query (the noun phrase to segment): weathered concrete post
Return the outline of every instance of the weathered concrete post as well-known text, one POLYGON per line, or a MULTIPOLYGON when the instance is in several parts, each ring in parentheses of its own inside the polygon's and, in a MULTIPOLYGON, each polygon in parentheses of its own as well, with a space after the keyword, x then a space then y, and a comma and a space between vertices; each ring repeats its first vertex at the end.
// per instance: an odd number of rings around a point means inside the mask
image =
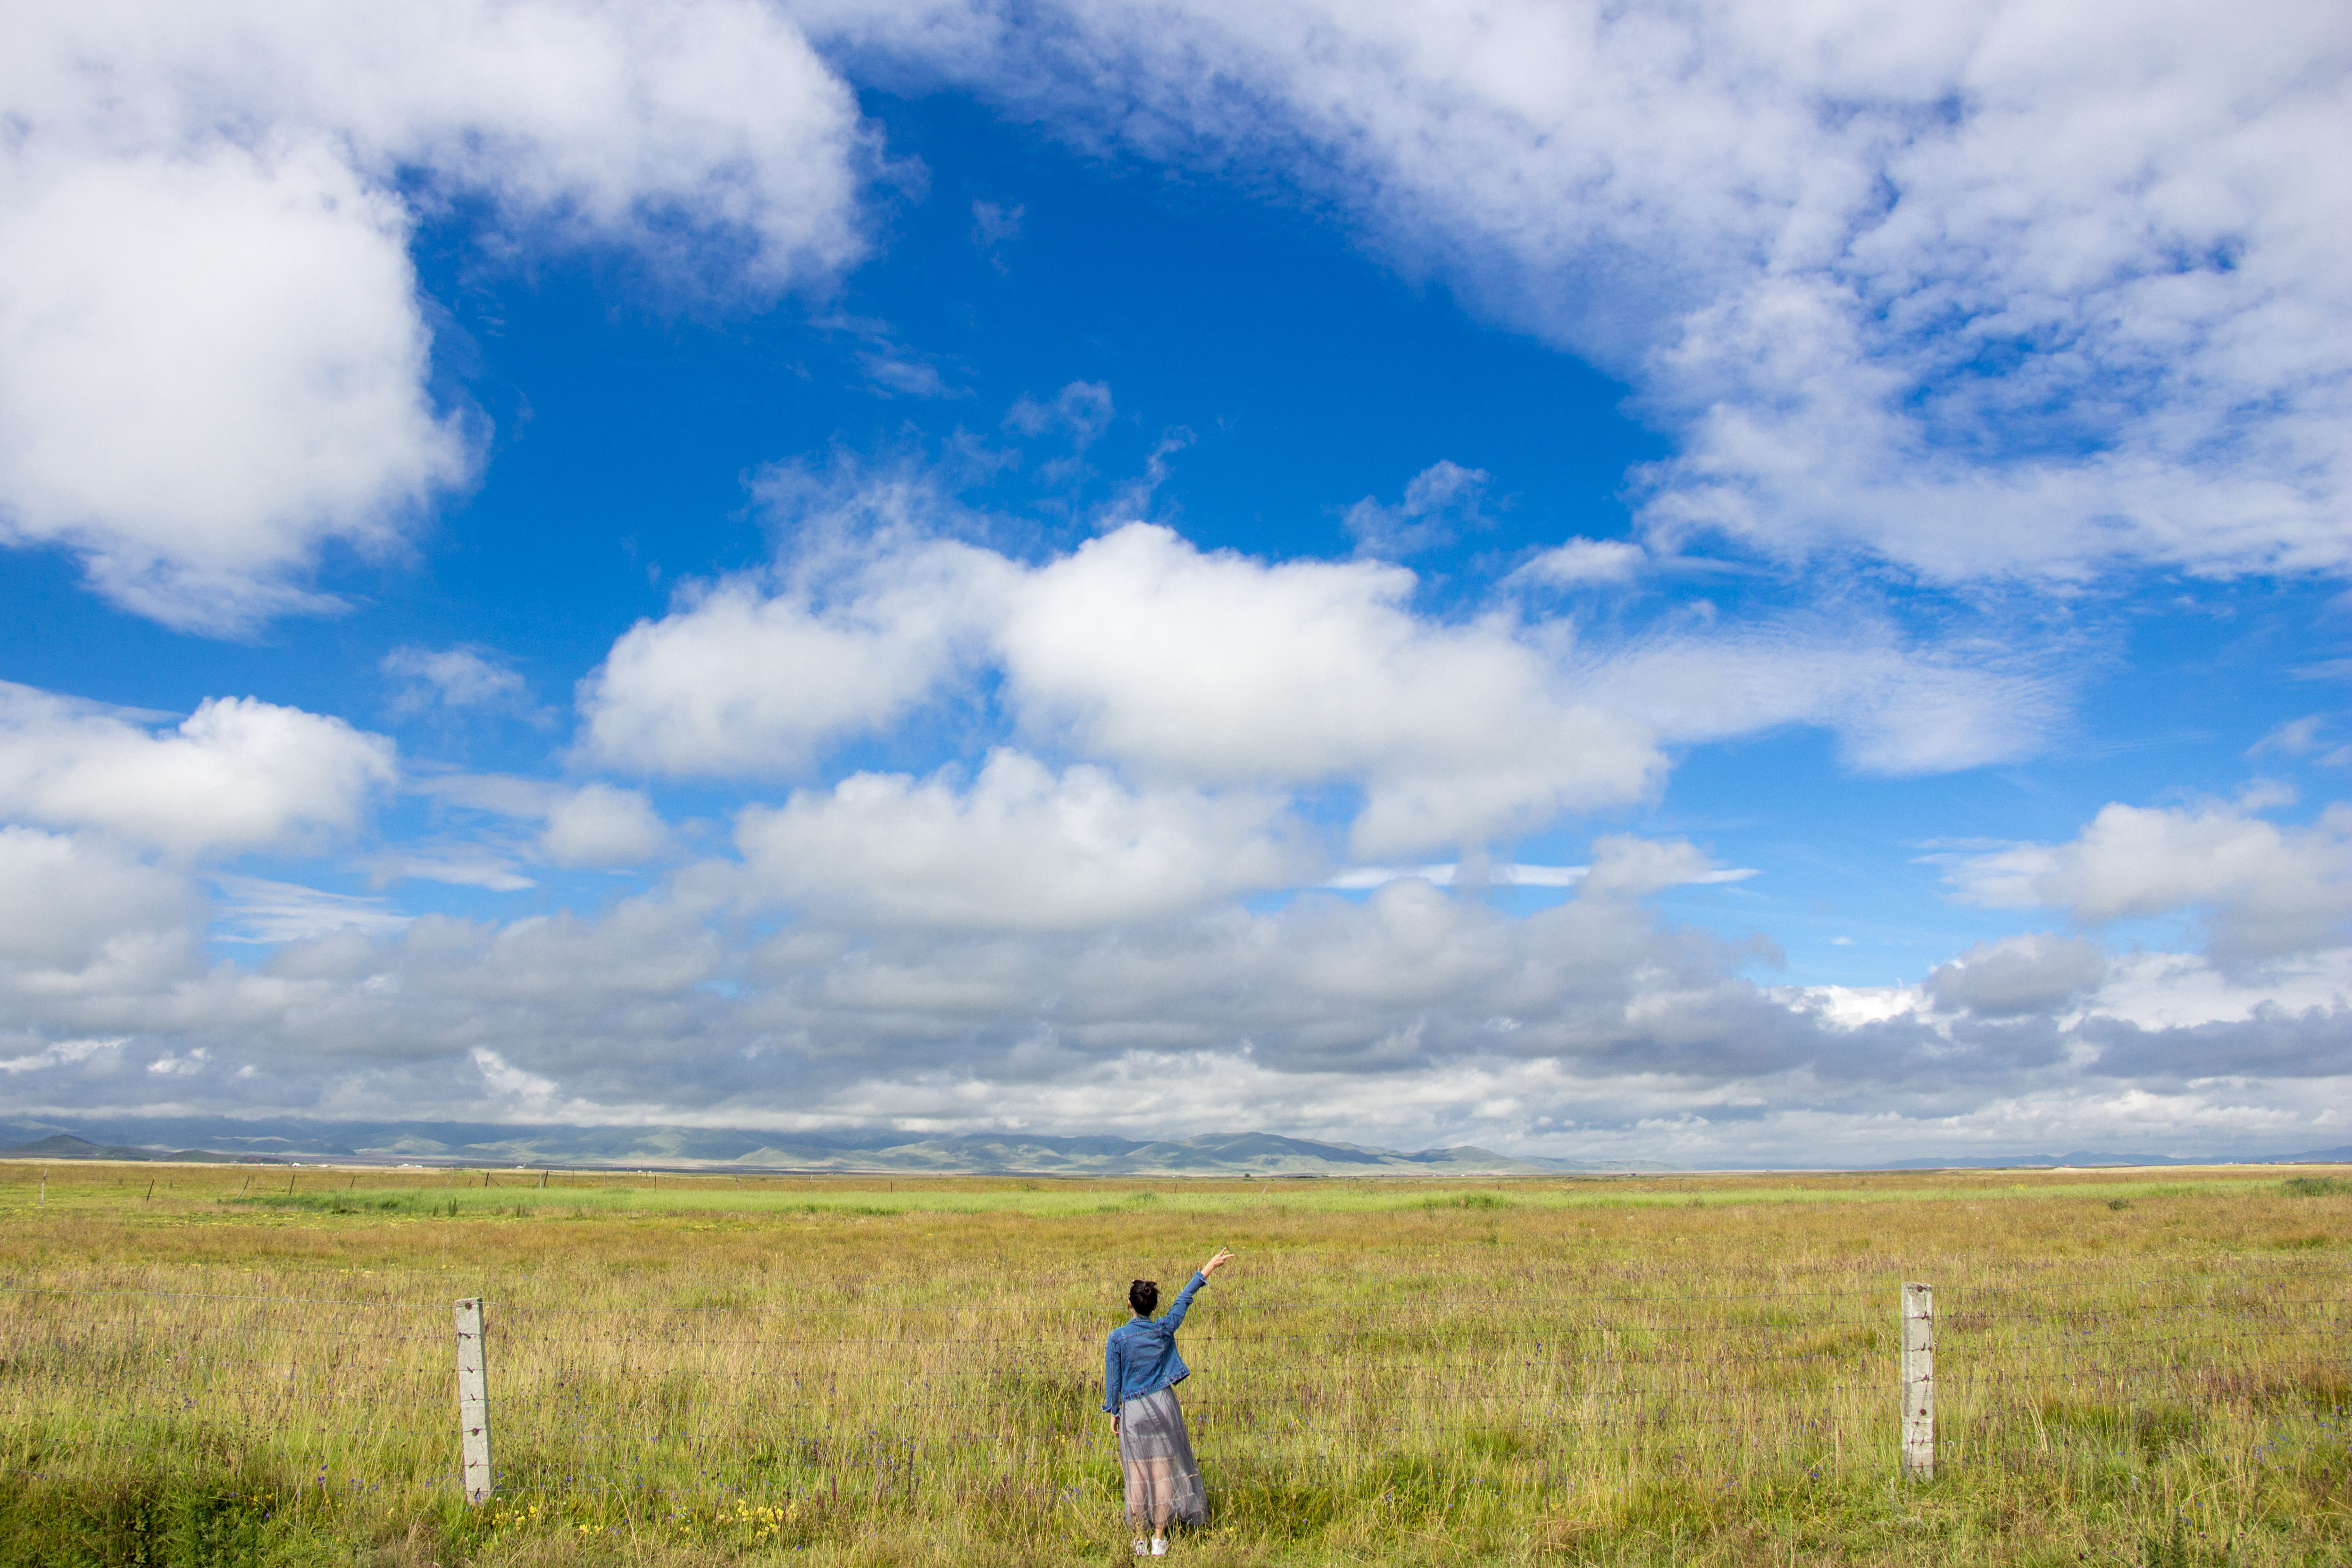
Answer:
POLYGON ((1925 1480, 1933 1479, 1936 1458, 1934 1382, 1934 1318, 1932 1287, 1923 1283, 1907 1283, 1903 1287, 1901 1373, 1903 1390, 1902 1467, 1906 1479, 1925 1480))
POLYGON ((464 1490, 469 1504, 480 1504, 494 1489, 490 1443, 484 1332, 484 1301, 478 1298, 457 1300, 455 1313, 457 1347, 458 1398, 464 1490))

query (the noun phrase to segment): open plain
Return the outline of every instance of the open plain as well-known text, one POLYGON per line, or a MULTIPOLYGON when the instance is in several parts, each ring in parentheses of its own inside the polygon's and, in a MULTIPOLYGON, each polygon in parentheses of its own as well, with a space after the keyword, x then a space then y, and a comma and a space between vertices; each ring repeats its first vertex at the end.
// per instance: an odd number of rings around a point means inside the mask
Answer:
POLYGON ((1100 1345, 1131 1276, 1179 1282, 1219 1244, 1242 1256, 1203 1295, 1181 1339, 1196 1374, 1181 1389, 1212 1495, 1213 1524, 1175 1547, 1199 1564, 1368 1563, 2336 1564, 2352 1558, 2352 1185, 2342 1172, 2224 1169, 1414 1182, 1127 1183, 91 1165, 0 1169, 0 1565, 105 1563, 1104 1563, 1127 1558, 1114 1449, 1100 1407, 1100 1345), (1906 1280, 1935 1289, 1937 1475, 1911 1482, 1898 1473, 1898 1299, 1906 1280), (485 1298, 497 1495, 472 1508, 459 1496, 453 1303, 485 1298))

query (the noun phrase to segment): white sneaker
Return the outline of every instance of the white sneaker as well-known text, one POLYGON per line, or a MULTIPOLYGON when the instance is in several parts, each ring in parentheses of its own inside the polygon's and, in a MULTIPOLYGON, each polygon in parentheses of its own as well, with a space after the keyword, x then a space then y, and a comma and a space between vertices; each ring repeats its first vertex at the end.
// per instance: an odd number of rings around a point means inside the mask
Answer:
POLYGON ((1168 1552, 1168 1542, 1164 1538, 1155 1537, 1150 1543, 1150 1555, 1154 1557, 1165 1556, 1168 1552))
POLYGON ((1151 1553, 1149 1546, 1143 1539, 1139 1539, 1134 1542, 1133 1547, 1134 1554, 1139 1557, 1150 1555, 1151 1553))

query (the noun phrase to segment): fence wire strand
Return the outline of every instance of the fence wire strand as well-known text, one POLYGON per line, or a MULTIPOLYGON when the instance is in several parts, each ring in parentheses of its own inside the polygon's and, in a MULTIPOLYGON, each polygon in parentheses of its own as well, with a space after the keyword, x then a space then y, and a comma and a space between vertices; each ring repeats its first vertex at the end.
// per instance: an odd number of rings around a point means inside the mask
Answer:
MULTIPOLYGON (((1688 1464, 1816 1466, 1850 1452, 1878 1463, 1894 1451, 1900 1276, 1733 1290, 1631 1294, 1616 1280, 1561 1275, 1517 1296, 1251 1297, 1226 1289, 1201 1300, 1183 1340, 1202 1373, 1181 1390, 1205 1465, 1344 1468, 1462 1460, 1461 1472, 1534 1486, 1564 1461, 1688 1464)), ((515 1496, 710 1498, 855 1495, 881 1507, 947 1475, 966 1489, 1101 1477, 1113 1460, 1099 1389, 1103 1312, 1060 1297, 1028 1300, 585 1304, 489 1300, 487 1337, 502 1487, 515 1496)), ((455 1463, 452 1302, 48 1285, 35 1279, 0 1281, 0 1409, 16 1430, 36 1423, 73 1453, 127 1463, 201 1429, 238 1433, 318 1456, 320 1485, 374 1486, 364 1467, 455 1463)), ((2092 1279, 2054 1268, 1940 1289, 1937 1352, 1942 1442, 1948 1452, 2032 1454, 2092 1396, 2137 1411, 2191 1395, 2224 1400, 2284 1386, 2341 1389, 2352 1307, 2341 1270, 2296 1263, 2092 1279)))

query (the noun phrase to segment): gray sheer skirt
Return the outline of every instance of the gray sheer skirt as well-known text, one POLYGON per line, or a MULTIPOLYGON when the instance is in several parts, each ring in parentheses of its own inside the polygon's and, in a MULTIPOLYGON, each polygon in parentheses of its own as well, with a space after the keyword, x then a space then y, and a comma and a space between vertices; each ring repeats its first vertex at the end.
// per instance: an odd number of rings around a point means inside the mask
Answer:
POLYGON ((1121 1404, 1118 1429, 1119 1457, 1124 1473, 1127 1511, 1129 1521, 1139 1525, 1154 1522, 1160 1510, 1166 1509, 1170 1519, 1192 1526, 1206 1522, 1205 1493, 1173 1386, 1121 1404))

